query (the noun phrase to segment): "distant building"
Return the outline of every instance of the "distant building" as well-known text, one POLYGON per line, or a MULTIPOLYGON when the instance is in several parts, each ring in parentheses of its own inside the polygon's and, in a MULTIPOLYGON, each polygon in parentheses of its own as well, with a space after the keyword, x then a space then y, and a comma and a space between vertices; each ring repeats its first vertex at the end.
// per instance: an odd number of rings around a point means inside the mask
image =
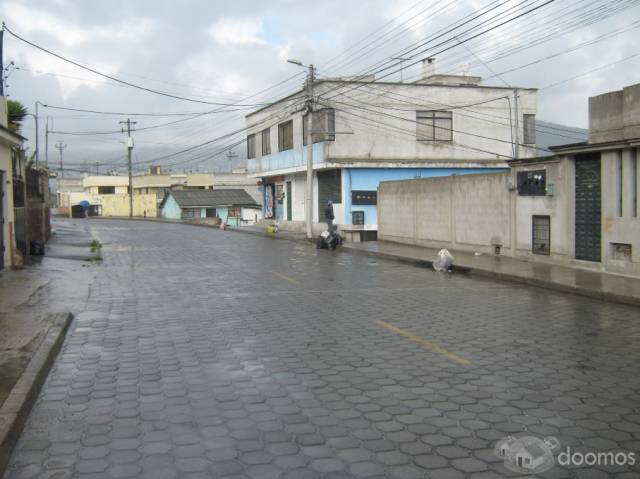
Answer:
MULTIPOLYGON (((523 158, 536 157, 536 131, 537 93, 535 89, 483 86, 479 77, 437 74, 430 59, 423 64, 423 77, 417 82, 409 83, 346 79, 324 79, 315 82, 316 110, 313 114, 313 151, 314 205, 313 220, 320 230, 325 204, 332 200, 337 223, 344 230, 377 230, 377 188, 381 181, 502 171, 508 171, 507 160, 516 156, 523 158)), ((249 175, 259 179, 263 189, 264 217, 279 220, 283 227, 301 228, 305 219, 306 141, 305 91, 301 90, 246 116, 248 160, 247 165, 249 175)))
MULTIPOLYGON (((257 203, 260 196, 256 179, 248 177, 244 169, 235 170, 231 173, 162 173, 160 167, 152 167, 149 174, 137 175, 132 178, 134 216, 156 217, 160 211, 161 204, 170 191, 183 190, 244 189, 257 203)), ((129 183, 128 176, 106 175, 87 175, 82 177, 69 177, 59 180, 57 193, 58 209, 59 214, 68 215, 74 207, 78 210, 80 203, 86 201, 92 205, 89 211, 89 215, 106 216, 128 216, 129 212, 128 188, 129 183)), ((78 214, 85 215, 81 210, 78 214)))
POLYGON ((218 220, 226 222, 231 225, 253 224, 262 218, 259 204, 243 189, 199 190, 183 189, 185 190, 171 190, 162 202, 161 209, 161 217, 169 219, 177 219, 189 221, 209 221, 214 222, 218 220))

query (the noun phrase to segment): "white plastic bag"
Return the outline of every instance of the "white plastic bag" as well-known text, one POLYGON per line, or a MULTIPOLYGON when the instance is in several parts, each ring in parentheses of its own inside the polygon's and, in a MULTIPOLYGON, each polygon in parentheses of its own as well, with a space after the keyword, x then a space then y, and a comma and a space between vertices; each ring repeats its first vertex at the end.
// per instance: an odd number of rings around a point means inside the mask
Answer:
POLYGON ((436 272, 450 272, 453 264, 453 257, 450 252, 446 249, 441 249, 438 254, 437 259, 433 262, 433 266, 436 272))

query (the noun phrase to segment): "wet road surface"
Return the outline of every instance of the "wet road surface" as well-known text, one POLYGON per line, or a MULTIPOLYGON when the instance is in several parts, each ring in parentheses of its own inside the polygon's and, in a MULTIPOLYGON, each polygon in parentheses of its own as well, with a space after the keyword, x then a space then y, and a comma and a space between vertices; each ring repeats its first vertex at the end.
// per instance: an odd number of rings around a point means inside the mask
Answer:
MULTIPOLYGON (((374 477, 413 478, 482 478, 515 476, 494 453, 496 442, 509 436, 556 437, 554 454, 567 449, 582 454, 611 451, 640 454, 640 309, 524 286, 434 273, 423 268, 339 252, 317 251, 311 246, 225 231, 163 223, 91 220, 92 233, 104 244, 103 261, 91 286, 86 309, 79 313, 31 416, 5 477, 90 478, 148 477, 153 478, 247 477, 252 479, 374 477)), ((637 465, 553 466, 540 477, 639 477, 640 470, 637 465)))

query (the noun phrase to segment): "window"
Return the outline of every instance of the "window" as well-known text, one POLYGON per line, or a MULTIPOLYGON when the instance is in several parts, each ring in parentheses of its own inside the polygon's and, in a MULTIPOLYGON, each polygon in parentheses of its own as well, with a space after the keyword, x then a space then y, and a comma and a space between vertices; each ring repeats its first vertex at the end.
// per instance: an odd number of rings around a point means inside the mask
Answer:
POLYGON ((352 190, 352 205, 377 205, 377 190, 352 190))
MULTIPOLYGON (((313 143, 316 143, 326 141, 335 141, 335 110, 331 108, 325 108, 313 112, 312 128, 313 138, 313 143)), ((308 114, 303 116, 303 145, 307 145, 308 114)))
POLYGON ((416 137, 418 141, 452 141, 452 112, 442 111, 416 111, 416 137))
POLYGON ((535 114, 523 114, 523 136, 524 134, 523 143, 526 144, 535 144, 536 142, 535 114))
POLYGON ((550 216, 534 215, 532 218, 532 252, 535 254, 539 254, 550 255, 550 216))
POLYGON ((115 194, 115 186, 98 186, 98 194, 104 195, 109 194, 115 194))
POLYGON ((268 155, 271 153, 270 134, 270 128, 265 128, 267 129, 262 130, 261 135, 262 144, 261 145, 261 150, 263 157, 264 155, 268 155))
MULTIPOLYGON (((181 219, 185 220, 186 219, 194 219, 196 216, 196 209, 190 208, 183 208, 181 211, 181 219)), ((198 208, 198 214, 200 210, 198 208)), ((197 216, 199 217, 199 213, 197 216)))
POLYGON ((217 216, 216 213, 216 208, 206 208, 206 218, 214 218, 217 216))
POLYGON ((352 224, 355 225, 364 225, 365 223, 365 212, 363 211, 352 211, 352 224))
POLYGON ((237 218, 241 216, 241 207, 229 207, 228 212, 228 217, 235 218, 237 218))
POLYGON ((285 151, 293 148, 293 120, 288 121, 278 125, 278 143, 279 151, 285 151))
POLYGON ((250 160, 256 157, 255 144, 255 134, 251 134, 247 136, 247 156, 250 160))
POLYGON ((623 164, 622 153, 619 149, 616 153, 616 179, 617 187, 616 185, 617 201, 617 216, 622 218, 623 214, 623 164))
POLYGON ((517 173, 517 184, 518 194, 521 196, 544 196, 546 193, 546 170, 535 170, 533 171, 522 171, 517 173))

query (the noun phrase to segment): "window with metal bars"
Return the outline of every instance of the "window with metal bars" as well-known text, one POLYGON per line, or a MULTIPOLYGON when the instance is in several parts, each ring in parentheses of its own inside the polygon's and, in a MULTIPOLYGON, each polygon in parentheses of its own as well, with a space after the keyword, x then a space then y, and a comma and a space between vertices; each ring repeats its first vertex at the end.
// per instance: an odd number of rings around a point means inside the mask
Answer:
POLYGON ((550 255, 550 216, 546 215, 532 215, 532 252, 536 254, 550 255))

